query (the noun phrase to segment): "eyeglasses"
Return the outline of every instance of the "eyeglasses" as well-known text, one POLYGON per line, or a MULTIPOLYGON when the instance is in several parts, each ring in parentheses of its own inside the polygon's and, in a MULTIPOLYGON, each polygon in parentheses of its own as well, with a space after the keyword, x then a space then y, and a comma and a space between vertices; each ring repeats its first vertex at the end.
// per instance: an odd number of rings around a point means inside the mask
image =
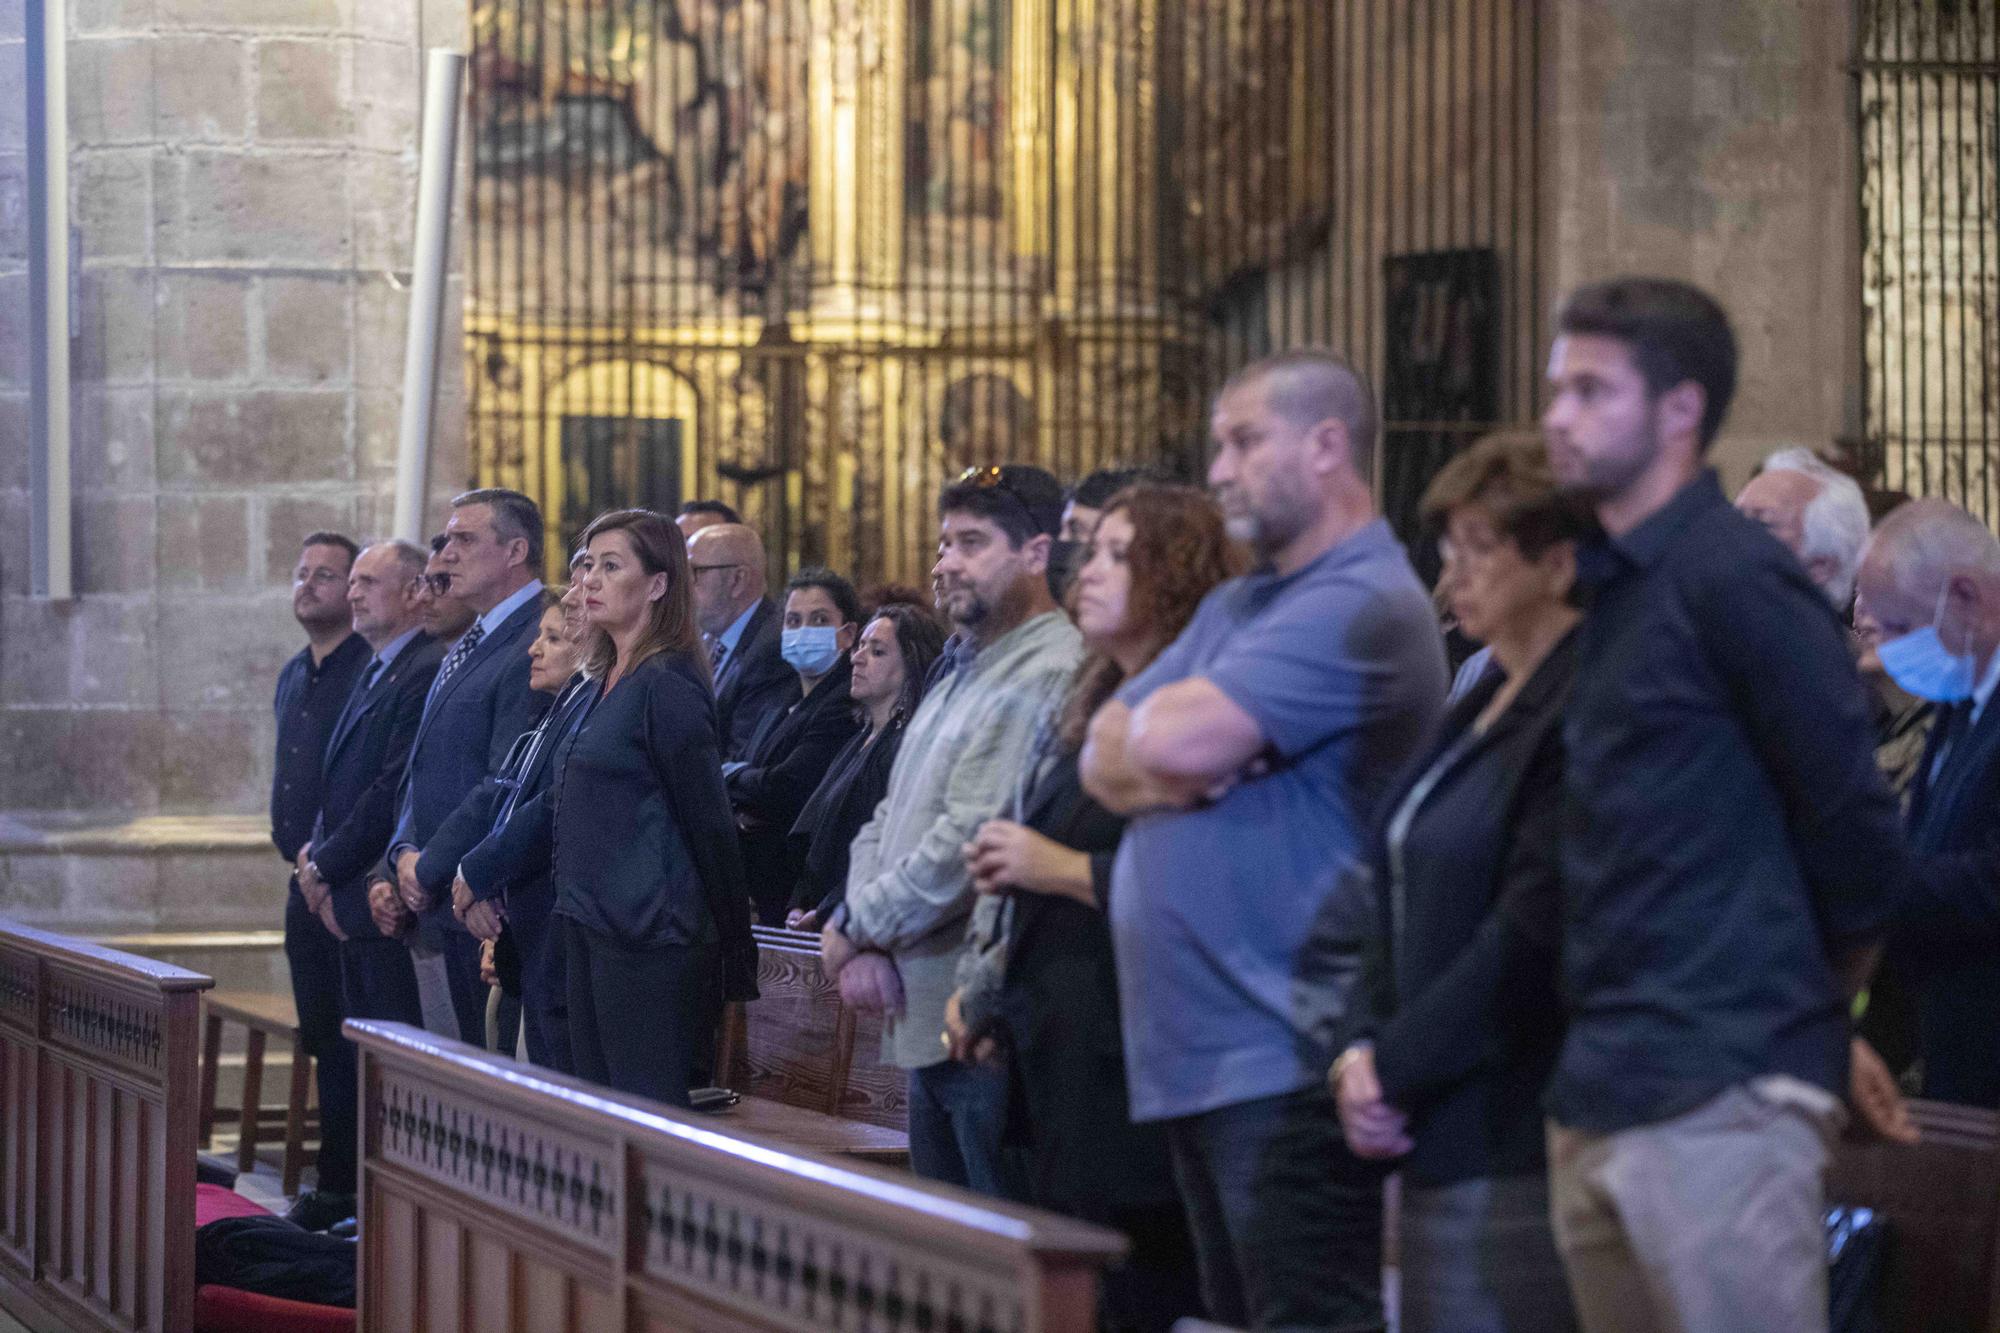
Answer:
POLYGON ((727 570, 745 567, 740 563, 716 563, 712 564, 691 564, 690 568, 693 574, 698 575, 702 573, 717 570, 727 570))
POLYGON ((451 575, 447 573, 430 573, 422 576, 422 580, 426 587, 435 595, 448 595, 451 579, 451 575))

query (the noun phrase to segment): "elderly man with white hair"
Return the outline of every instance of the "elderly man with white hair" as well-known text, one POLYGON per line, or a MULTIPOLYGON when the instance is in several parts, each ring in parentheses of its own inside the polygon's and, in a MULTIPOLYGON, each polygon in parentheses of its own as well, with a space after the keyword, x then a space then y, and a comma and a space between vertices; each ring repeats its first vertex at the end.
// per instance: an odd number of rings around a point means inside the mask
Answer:
POLYGON ((1737 510, 1758 521, 1791 550, 1837 610, 1845 614, 1853 598, 1857 571, 1870 528, 1869 510, 1859 484, 1805 447, 1778 450, 1764 460, 1757 475, 1737 494, 1737 510))
POLYGON ((1922 1064, 1922 1096, 1988 1108, 2000 1103, 2000 708, 1989 707, 2000 678, 2000 543, 1979 519, 1947 501, 1926 498, 1903 506, 1885 519, 1868 545, 1859 571, 1856 628, 1900 687, 1937 705, 1925 750, 1911 785, 1905 825, 1917 865, 1892 927, 1877 988, 1891 1012, 1872 1015, 1871 1029, 1893 1064, 1914 1055, 1922 1064))

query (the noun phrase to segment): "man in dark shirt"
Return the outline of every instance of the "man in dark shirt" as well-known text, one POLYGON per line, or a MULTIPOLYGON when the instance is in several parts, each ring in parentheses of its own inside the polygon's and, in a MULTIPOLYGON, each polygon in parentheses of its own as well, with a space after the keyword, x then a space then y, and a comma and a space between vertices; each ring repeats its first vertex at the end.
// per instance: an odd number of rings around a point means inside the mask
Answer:
POLYGON ((1895 808, 1874 766, 1868 706, 1837 616, 1793 556, 1761 526, 1733 510, 1703 462, 1735 388, 1737 349, 1724 312, 1705 294, 1678 282, 1627 278, 1579 290, 1565 303, 1550 360, 1545 437, 1559 482, 1592 500, 1607 537, 1584 554, 1590 602, 1567 720, 1563 967, 1570 1027, 1549 1093, 1553 1214, 1580 1317, 1586 1330, 1825 1330, 1827 1322, 1822 1175, 1847 1076, 1848 998, 1864 978, 1907 871, 1895 808))
MULTIPOLYGON (((340 1044, 341 965, 338 941, 305 902, 294 868, 313 833, 323 798, 322 757, 327 741, 372 650, 352 629, 347 598, 349 577, 357 548, 351 538, 317 531, 304 539, 293 575, 293 610, 310 641, 281 671, 276 692, 277 747, 271 804, 273 840, 289 871, 284 918, 284 944, 305 1049, 327 1050, 340 1044)), ((351 1165, 349 1179, 332 1181, 333 1188, 352 1193, 351 1165)))
POLYGON ((315 531, 303 542, 293 577, 293 614, 308 635, 308 645, 282 667, 276 691, 277 748, 271 799, 272 838, 289 866, 309 839, 321 804, 321 754, 328 734, 370 652, 364 642, 353 634, 347 602, 347 582, 358 546, 345 535, 315 531))

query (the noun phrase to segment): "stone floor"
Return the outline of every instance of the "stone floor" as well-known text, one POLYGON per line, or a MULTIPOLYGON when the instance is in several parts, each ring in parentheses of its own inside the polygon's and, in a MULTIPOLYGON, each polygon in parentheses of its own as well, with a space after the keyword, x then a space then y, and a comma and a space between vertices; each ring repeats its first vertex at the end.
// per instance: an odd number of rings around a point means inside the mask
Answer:
MULTIPOLYGON (((274 1143, 267 1139, 260 1141, 255 1167, 251 1172, 239 1175, 235 1187, 237 1191, 273 1212, 283 1213, 291 1202, 282 1194, 282 1141, 274 1143)), ((237 1148, 237 1136, 227 1129, 218 1127, 207 1156, 234 1165, 237 1148)), ((315 1178, 314 1169, 309 1164, 302 1173, 301 1190, 312 1189, 315 1178)), ((9 1333, 3 1327, 0 1333, 9 1333)))

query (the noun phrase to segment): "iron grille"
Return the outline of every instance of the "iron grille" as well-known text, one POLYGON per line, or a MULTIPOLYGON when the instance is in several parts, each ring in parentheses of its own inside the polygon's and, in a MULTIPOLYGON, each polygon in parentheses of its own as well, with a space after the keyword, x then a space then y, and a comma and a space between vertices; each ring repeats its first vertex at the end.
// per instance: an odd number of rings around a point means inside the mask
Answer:
POLYGON ((1417 492, 1449 451, 1496 422, 1533 415, 1539 321, 1538 3, 1501 0, 478 0, 473 9, 473 183, 467 331, 474 465, 481 483, 517 485, 543 500, 554 564, 585 515, 616 504, 722 497, 764 530, 776 566, 825 561, 867 580, 919 581, 928 567, 936 490, 969 463, 1026 458, 1071 479, 1101 465, 1145 462, 1199 478, 1209 397, 1230 370, 1275 347, 1329 343, 1354 357, 1385 391, 1384 503, 1406 528, 1417 492))
POLYGON ((2000 53, 1994 0, 1860 0, 1854 73, 1858 93, 1861 208, 1864 441, 1861 471, 1887 490, 1952 499, 1992 523, 2000 509, 1992 456, 2000 424, 2000 348, 1996 348, 1996 165, 1996 140, 2000 138, 2000 53))

